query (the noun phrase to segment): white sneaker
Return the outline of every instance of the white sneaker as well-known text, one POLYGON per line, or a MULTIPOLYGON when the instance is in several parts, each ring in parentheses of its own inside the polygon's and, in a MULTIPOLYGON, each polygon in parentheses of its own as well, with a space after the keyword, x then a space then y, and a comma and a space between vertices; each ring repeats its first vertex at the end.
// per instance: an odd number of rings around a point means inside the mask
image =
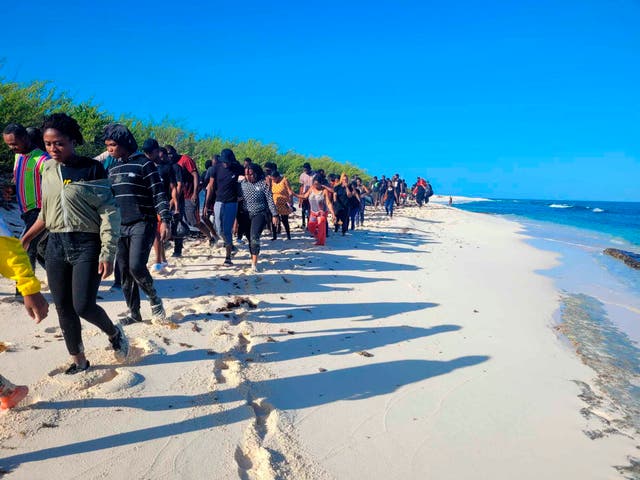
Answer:
POLYGON ((257 264, 253 263, 251 265, 251 269, 252 273, 259 273, 261 270, 259 266, 257 264))
POLYGON ((166 313, 163 306, 161 300, 159 303, 152 305, 151 304, 152 323, 155 325, 163 325, 166 321, 166 313))

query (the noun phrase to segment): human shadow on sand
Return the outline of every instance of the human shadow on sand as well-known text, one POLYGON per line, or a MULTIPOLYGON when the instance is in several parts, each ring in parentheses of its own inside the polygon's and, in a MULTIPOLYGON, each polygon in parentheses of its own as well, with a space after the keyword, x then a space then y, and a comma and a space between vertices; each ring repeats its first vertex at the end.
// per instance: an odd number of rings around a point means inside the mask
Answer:
POLYGON ((331 304, 327 303, 308 305, 281 303, 271 303, 268 309, 258 312, 251 317, 252 321, 287 323, 345 318, 357 322, 362 322, 382 319, 394 316, 436 307, 439 303, 425 302, 369 302, 365 303, 349 303, 331 304))
POLYGON ((245 286, 247 277, 233 277, 227 282, 220 281, 208 286, 209 290, 202 287, 203 279, 174 278, 154 280, 156 288, 163 299, 177 299, 196 298, 204 294, 213 295, 240 293, 233 290, 241 290, 245 293, 250 290, 266 294, 270 293, 297 292, 295 293, 346 291, 354 290, 351 284, 361 284, 388 281, 393 279, 377 277, 372 278, 350 275, 316 275, 312 277, 288 273, 283 275, 275 273, 265 273, 256 278, 261 283, 252 287, 249 283, 245 286), (234 283, 242 284, 241 288, 234 288, 234 283), (196 285, 201 287, 195 290, 196 285))
POLYGON ((390 261, 367 259, 359 259, 353 256, 331 251, 304 251, 297 255, 292 255, 287 251, 274 254, 270 254, 269 260, 276 262, 269 266, 270 271, 274 269, 279 270, 290 269, 294 266, 303 270, 315 270, 328 269, 342 271, 371 272, 414 271, 421 269, 415 265, 390 261))
MULTIPOLYGON (((340 401, 357 401, 394 392, 405 386, 449 373, 458 369, 472 367, 487 361, 490 357, 482 355, 460 357, 446 361, 410 360, 395 361, 290 377, 264 380, 247 385, 250 389, 248 396, 265 395, 271 400, 274 407, 280 410, 294 410, 314 407, 340 401)), ((0 468, 10 472, 21 464, 87 453, 205 430, 241 421, 252 419, 252 410, 245 405, 162 425, 128 431, 93 439, 37 450, 0 459, 0 468)), ((133 408, 145 411, 171 410, 175 408, 199 408, 237 400, 249 402, 251 398, 242 398, 241 389, 236 388, 221 400, 210 393, 195 395, 171 395, 156 397, 109 399, 99 398, 46 403, 50 409, 69 408, 133 408)), ((45 409, 45 401, 40 407, 45 409)))
POLYGON ((390 326, 371 328, 365 328, 361 327, 306 331, 301 335, 291 336, 286 333, 270 335, 275 342, 260 343, 251 347, 250 355, 255 358, 259 357, 260 362, 274 362, 283 361, 318 355, 346 355, 368 350, 372 350, 386 345, 399 344, 439 334, 457 331, 463 328, 458 325, 440 325, 428 328, 404 326, 390 326))

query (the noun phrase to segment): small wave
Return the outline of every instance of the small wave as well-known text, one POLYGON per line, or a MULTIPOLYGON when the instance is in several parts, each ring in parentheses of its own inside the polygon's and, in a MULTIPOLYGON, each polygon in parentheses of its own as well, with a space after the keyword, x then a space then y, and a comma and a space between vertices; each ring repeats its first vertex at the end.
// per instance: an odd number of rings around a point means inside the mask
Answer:
POLYGON ((551 208, 572 208, 573 206, 574 205, 558 204, 552 204, 548 206, 551 208))
POLYGON ((592 212, 596 213, 600 213, 605 212, 605 210, 600 208, 596 208, 592 209, 592 212))

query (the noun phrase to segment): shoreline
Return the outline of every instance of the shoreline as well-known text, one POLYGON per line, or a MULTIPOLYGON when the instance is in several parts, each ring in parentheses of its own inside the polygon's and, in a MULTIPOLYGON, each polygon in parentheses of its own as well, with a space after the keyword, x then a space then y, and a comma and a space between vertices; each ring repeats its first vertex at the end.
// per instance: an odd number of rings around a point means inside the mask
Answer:
MULTIPOLYGON (((368 228, 343 238, 332 234, 326 247, 314 248, 298 229, 292 242, 264 242, 266 272, 252 276, 244 269, 247 253, 238 254, 233 271, 218 268, 219 256, 189 242, 185 259, 158 280, 158 288, 177 329, 139 324, 126 329, 134 347, 133 359, 125 366, 116 365, 91 325, 83 329, 88 355, 96 367, 79 382, 48 375, 67 358, 59 339, 55 313, 35 328, 15 305, 0 302, 0 316, 7 317, 5 335, 16 351, 2 353, 3 373, 31 384, 30 406, 0 416, 0 468, 15 470, 5 478, 37 478, 41 473, 116 477, 127 472, 137 478, 414 478, 618 478, 613 466, 626 464, 635 444, 623 435, 592 440, 585 435, 598 420, 582 417, 581 390, 573 381, 590 382, 595 374, 554 334, 552 318, 559 307, 559 291, 542 272, 559 263, 555 255, 529 245, 520 223, 431 204, 423 209, 401 208, 391 222, 369 212, 368 228), (250 300, 236 307, 226 305, 237 296, 250 300)), ((107 292, 109 283, 99 289, 105 308, 115 321, 124 304, 118 295, 107 292)), ((10 283, 0 282, 2 292, 11 292, 10 283)))

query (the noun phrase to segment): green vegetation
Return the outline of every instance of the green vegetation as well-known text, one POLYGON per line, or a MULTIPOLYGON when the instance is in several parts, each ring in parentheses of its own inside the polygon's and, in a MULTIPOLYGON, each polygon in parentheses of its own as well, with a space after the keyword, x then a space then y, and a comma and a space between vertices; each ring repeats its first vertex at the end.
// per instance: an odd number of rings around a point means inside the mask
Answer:
MULTIPOLYGON (((104 151, 104 145, 100 138, 104 125, 116 121, 128 126, 140 144, 148 137, 156 138, 161 145, 168 144, 174 145, 179 153, 187 154, 193 158, 202 170, 205 161, 224 148, 232 148, 239 161, 248 156, 255 162, 263 165, 267 160, 276 163, 283 175, 287 176, 293 185, 297 188, 297 180, 302 170, 303 163, 308 162, 316 169, 322 168, 328 173, 346 173, 350 176, 356 174, 367 180, 370 176, 361 169, 353 165, 339 163, 326 156, 318 157, 305 156, 293 151, 281 152, 278 146, 273 143, 265 144, 259 141, 251 139, 245 141, 226 139, 210 135, 200 135, 184 127, 181 123, 165 117, 162 121, 156 122, 152 120, 144 121, 131 116, 115 117, 90 101, 76 102, 65 93, 59 93, 49 82, 37 81, 26 84, 9 82, 0 76, 0 128, 4 128, 9 122, 17 122, 27 126, 40 126, 45 115, 55 112, 64 112, 74 117, 80 124, 86 143, 78 149, 79 153, 93 157, 104 151)), ((9 171, 13 164, 13 156, 4 143, 0 141, 0 171, 9 171)))

